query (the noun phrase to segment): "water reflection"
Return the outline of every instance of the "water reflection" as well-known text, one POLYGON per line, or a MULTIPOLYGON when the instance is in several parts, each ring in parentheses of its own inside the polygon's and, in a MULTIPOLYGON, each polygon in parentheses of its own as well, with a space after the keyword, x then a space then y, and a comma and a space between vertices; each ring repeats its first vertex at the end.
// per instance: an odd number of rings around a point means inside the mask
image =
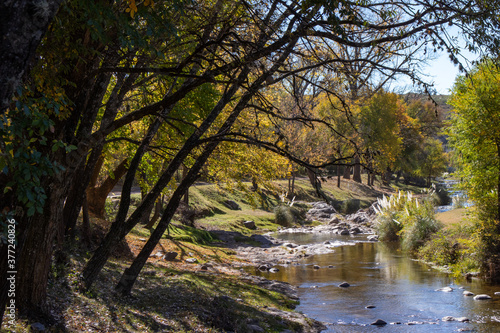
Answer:
POLYGON ((390 332, 422 332, 428 330, 439 332, 449 332, 461 329, 471 329, 478 332, 500 332, 500 296, 493 296, 496 290, 500 291, 500 287, 490 286, 479 281, 468 282, 454 280, 449 276, 403 256, 397 248, 380 243, 364 242, 362 236, 357 237, 305 234, 279 235, 300 244, 321 242, 328 240, 339 244, 348 242, 352 245, 339 247, 332 253, 305 258, 299 265, 281 266, 279 272, 273 274, 256 272, 269 278, 288 282, 299 287, 301 303, 297 309, 316 319, 334 324, 329 326, 329 332, 370 332, 378 328, 368 325, 379 318, 389 323, 401 322, 401 325, 388 325, 380 329, 390 332), (470 297, 463 296, 460 286, 477 294, 487 293, 494 298, 489 301, 475 301, 470 297), (472 323, 445 322, 441 320, 444 316, 468 317, 472 323), (441 292, 435 290, 445 286, 452 286, 454 292, 441 292), (346 280, 351 286, 343 289, 338 285, 346 280), (319 265, 321 269, 314 269, 312 265, 319 265), (375 308, 367 309, 372 304, 375 308))

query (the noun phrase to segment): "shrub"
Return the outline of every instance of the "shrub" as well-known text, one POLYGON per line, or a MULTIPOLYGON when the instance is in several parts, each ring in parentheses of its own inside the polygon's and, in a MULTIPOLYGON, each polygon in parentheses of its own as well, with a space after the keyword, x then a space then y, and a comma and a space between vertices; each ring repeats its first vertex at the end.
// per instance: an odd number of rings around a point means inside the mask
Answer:
POLYGON ((295 223, 300 221, 302 218, 302 212, 298 209, 285 205, 279 205, 274 208, 275 219, 275 223, 285 227, 289 227, 295 223))
POLYGON ((427 262, 431 262, 437 265, 442 266, 455 264, 457 259, 457 248, 454 244, 454 240, 445 233, 440 232, 435 235, 423 246, 419 250, 418 254, 420 258, 427 262))
POLYGON ((481 243, 474 232, 477 227, 476 223, 466 225, 457 225, 437 233, 428 240, 425 245, 420 248, 418 252, 418 256, 425 261, 433 263, 440 266, 448 266, 456 276, 461 276, 472 272, 476 273, 480 270, 482 261, 481 258, 482 256, 481 243))
POLYGON ((420 200, 414 197, 412 193, 399 192, 388 197, 384 197, 378 201, 376 224, 377 232, 381 241, 400 241, 404 250, 413 252, 423 245, 425 241, 434 233, 438 231, 441 227, 440 223, 434 218, 434 207, 432 203, 432 195, 435 193, 430 193, 420 200))
POLYGON ((358 199, 347 199, 342 202, 341 208, 341 212, 344 214, 353 214, 357 212, 360 208, 360 200, 358 199))

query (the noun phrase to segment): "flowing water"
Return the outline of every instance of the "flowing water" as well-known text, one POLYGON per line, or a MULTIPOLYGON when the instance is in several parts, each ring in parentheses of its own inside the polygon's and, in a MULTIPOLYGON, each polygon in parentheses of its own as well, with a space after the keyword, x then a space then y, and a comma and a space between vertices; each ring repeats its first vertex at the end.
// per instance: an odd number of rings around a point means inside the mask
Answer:
POLYGON ((500 286, 492 286, 478 280, 456 280, 446 274, 430 268, 426 265, 408 258, 395 249, 381 243, 367 242, 365 236, 339 236, 328 234, 303 234, 292 233, 276 235, 276 237, 299 244, 312 244, 328 241, 339 246, 334 253, 311 256, 304 259, 297 265, 279 266, 278 273, 258 272, 254 273, 268 278, 287 282, 299 287, 300 304, 296 309, 315 319, 329 323, 327 332, 371 332, 380 330, 384 332, 449 332, 460 331, 483 332, 500 332, 500 296, 494 296, 495 291, 500 291, 500 286), (465 289, 477 294, 489 294, 493 299, 480 301, 463 295, 465 289), (460 317, 467 317, 471 322, 443 321, 445 316, 460 317), (386 321, 388 325, 377 327, 369 324, 378 319, 386 321), (446 286, 453 288, 452 292, 435 291, 446 286), (348 282, 351 287, 343 288, 338 286, 343 282, 348 282), (319 265, 320 269, 315 269, 312 265, 319 265))

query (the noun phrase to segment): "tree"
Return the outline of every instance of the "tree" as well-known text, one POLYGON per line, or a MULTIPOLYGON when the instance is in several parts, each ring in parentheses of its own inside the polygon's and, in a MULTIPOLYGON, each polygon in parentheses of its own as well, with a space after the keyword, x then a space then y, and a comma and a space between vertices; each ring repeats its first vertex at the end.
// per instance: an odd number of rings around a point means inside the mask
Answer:
POLYGON ((500 232, 500 84, 500 72, 497 65, 493 60, 485 59, 472 70, 468 76, 461 76, 456 80, 449 103, 453 106, 448 133, 450 137, 450 145, 456 150, 460 157, 459 174, 464 182, 464 187, 471 199, 483 210, 489 212, 486 216, 489 216, 496 221, 497 232, 500 232))
POLYGON ((446 159, 442 145, 442 143, 436 139, 428 138, 424 142, 421 152, 416 156, 418 160, 418 166, 415 172, 418 175, 423 177, 427 179, 427 186, 430 187, 431 185, 431 179, 440 175, 446 170, 446 159))
MULTIPOLYGON (((361 108, 359 118, 361 136, 365 146, 373 160, 372 167, 380 172, 385 173, 393 168, 395 162, 401 151, 402 140, 400 134, 401 129, 399 125, 400 119, 405 117, 404 106, 399 96, 394 93, 389 93, 382 91, 375 95, 370 99, 369 104, 361 108)), ((387 182, 387 177, 384 177, 387 182)))

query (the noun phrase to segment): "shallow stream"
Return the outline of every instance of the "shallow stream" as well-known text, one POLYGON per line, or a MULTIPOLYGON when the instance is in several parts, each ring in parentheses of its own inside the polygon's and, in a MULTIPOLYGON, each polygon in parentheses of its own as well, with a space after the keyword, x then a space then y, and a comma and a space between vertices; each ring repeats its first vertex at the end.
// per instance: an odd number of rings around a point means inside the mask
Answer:
POLYGON ((311 256, 304 259, 297 265, 278 266, 278 273, 260 272, 256 270, 255 274, 271 279, 284 281, 299 287, 300 304, 296 309, 315 319, 329 323, 327 332, 371 332, 380 330, 384 332, 447 332, 460 331, 483 332, 500 332, 500 297, 493 294, 500 290, 500 286, 492 286, 475 279, 471 281, 457 280, 426 265, 403 256, 398 250, 381 243, 367 242, 365 236, 341 236, 320 233, 313 234, 281 233, 275 237, 299 244, 313 244, 327 241, 338 246, 334 253, 311 256), (465 289, 477 294, 489 294, 493 299, 480 301, 462 294, 465 289), (468 318, 471 322, 445 321, 441 320, 447 316, 468 318), (378 327, 369 324, 380 318, 387 322, 386 326, 378 327), (453 288, 451 292, 435 291, 446 286, 453 288), (338 287, 343 282, 347 282, 351 285, 346 288, 338 287), (313 265, 320 265, 319 270, 313 265))

